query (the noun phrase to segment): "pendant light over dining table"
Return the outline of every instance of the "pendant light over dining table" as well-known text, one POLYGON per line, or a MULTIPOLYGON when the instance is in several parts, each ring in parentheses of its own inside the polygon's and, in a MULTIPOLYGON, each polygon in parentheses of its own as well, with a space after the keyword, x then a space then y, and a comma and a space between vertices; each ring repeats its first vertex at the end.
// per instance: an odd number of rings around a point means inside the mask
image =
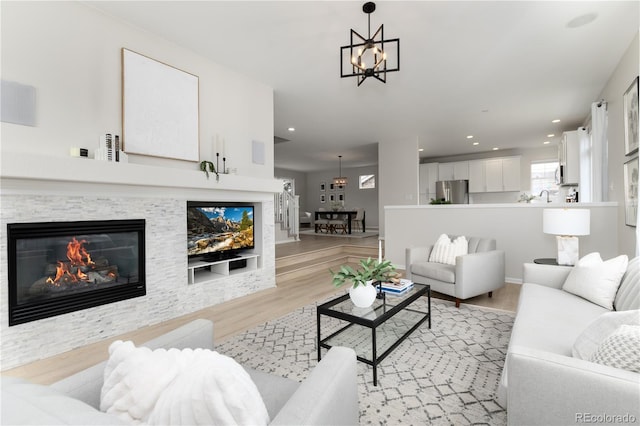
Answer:
POLYGON ((400 70, 400 45, 399 38, 384 40, 384 25, 380 25, 377 31, 371 36, 371 14, 377 9, 374 2, 366 2, 362 8, 363 12, 368 15, 368 30, 366 38, 351 28, 350 35, 350 44, 341 48, 341 78, 350 77, 357 77, 357 85, 360 86, 368 77, 372 77, 386 84, 386 73, 400 70))
POLYGON ((333 182, 334 186, 346 186, 348 181, 346 177, 342 176, 341 169, 341 161, 342 155, 339 155, 339 176, 333 178, 333 182))

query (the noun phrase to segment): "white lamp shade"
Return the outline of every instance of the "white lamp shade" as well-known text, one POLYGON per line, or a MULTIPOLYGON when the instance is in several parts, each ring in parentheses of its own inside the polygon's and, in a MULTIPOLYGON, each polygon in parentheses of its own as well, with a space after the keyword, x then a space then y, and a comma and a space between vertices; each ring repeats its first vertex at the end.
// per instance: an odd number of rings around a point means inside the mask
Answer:
POLYGON ((564 208, 566 209, 543 209, 543 232, 549 234, 558 235, 573 236, 590 235, 590 210, 586 209, 564 208))

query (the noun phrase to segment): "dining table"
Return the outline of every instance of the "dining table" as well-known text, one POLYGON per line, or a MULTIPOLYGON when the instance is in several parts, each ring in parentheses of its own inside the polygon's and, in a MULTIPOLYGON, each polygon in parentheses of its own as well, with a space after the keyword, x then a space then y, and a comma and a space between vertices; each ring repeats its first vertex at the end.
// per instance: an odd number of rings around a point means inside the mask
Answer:
MULTIPOLYGON (((327 217, 331 216, 346 215, 347 217, 347 233, 352 235, 352 219, 356 217, 357 211, 353 210, 343 210, 333 211, 326 210, 322 211, 314 211, 314 219, 317 220, 319 219, 321 215, 325 215, 327 217)), ((363 212, 362 227, 362 232, 365 232, 365 222, 366 214, 367 213, 363 212)), ((316 226, 315 233, 318 233, 318 229, 316 226)))

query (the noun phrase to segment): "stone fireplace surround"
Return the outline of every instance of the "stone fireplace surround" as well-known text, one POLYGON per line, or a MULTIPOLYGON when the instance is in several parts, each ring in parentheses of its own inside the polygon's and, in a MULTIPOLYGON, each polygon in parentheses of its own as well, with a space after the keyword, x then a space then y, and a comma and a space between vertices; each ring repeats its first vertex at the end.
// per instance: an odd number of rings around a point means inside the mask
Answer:
POLYGON ((74 221, 145 218, 146 222, 146 272, 147 296, 136 298, 9 327, 8 322, 8 279, 5 271, 0 277, 0 329, 1 335, 0 357, 3 371, 143 327, 171 319, 238 297, 275 286, 275 269, 273 209, 273 194, 281 188, 281 181, 228 175, 222 175, 219 182, 207 180, 201 172, 131 164, 103 164, 94 160, 62 158, 56 159, 57 167, 47 169, 48 159, 25 159, 3 154, 0 199, 1 210, 0 269, 7 271, 7 248, 6 229, 8 223, 26 222, 74 221), (258 270, 195 285, 187 285, 186 227, 186 203, 188 199, 197 200, 253 202, 256 208, 256 253, 260 255, 258 270), (59 174, 59 164, 75 166, 75 173, 59 174), (28 174, 37 169, 36 176, 28 174))

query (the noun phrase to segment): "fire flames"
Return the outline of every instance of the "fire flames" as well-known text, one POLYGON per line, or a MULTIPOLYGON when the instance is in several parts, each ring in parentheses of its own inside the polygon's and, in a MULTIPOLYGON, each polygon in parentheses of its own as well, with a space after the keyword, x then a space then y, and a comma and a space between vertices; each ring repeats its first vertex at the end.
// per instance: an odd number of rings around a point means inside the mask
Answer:
POLYGON ((67 262, 58 261, 55 278, 50 277, 45 281, 50 284, 57 284, 63 281, 71 282, 88 281, 88 276, 83 270, 94 265, 90 255, 83 246, 86 242, 86 240, 78 241, 74 236, 71 241, 67 245, 67 250, 66 255, 69 261, 67 262))

